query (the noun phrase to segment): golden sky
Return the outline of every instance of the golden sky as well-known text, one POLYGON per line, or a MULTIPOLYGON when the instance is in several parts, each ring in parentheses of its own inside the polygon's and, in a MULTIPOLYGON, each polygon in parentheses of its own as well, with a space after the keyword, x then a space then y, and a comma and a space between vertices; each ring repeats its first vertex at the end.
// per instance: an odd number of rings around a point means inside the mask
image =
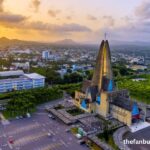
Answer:
POLYGON ((150 1, 146 0, 0 0, 0 33, 1 37, 4 36, 12 39, 16 38, 25 40, 40 41, 54 41, 64 39, 72 39, 78 41, 96 42, 102 39, 104 34, 107 31, 109 39, 116 40, 140 40, 149 38, 148 32, 144 32, 150 29, 148 27, 150 12, 149 10, 150 6, 150 1), (138 36, 140 33, 140 37, 138 36))

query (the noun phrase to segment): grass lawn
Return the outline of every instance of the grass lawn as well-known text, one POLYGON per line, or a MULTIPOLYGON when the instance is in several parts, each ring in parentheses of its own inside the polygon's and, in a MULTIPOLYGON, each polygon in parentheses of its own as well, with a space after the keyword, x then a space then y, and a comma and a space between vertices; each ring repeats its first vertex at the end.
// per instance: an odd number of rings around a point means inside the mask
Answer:
POLYGON ((84 111, 78 108, 74 108, 66 111, 73 116, 78 116, 76 115, 84 114, 84 111))
MULTIPOLYGON (((131 79, 126 78, 128 79, 123 79, 118 81, 117 84, 118 88, 121 89, 128 89, 130 93, 131 98, 138 101, 146 103, 146 104, 150 104, 150 75, 143 75, 139 76, 139 78, 143 78, 147 80, 141 81, 133 81, 131 77, 131 79)), ((134 77, 133 79, 135 79, 134 77)))
POLYGON ((55 107, 53 107, 57 110, 65 108, 64 107, 64 106, 60 104, 58 105, 55 107))
POLYGON ((94 143, 90 146, 91 150, 103 150, 101 148, 94 143))

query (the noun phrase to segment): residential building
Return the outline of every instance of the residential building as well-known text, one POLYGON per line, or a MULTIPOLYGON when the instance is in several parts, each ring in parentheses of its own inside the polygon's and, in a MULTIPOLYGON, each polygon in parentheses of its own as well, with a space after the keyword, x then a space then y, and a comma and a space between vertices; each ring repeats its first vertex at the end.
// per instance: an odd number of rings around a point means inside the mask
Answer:
POLYGON ((24 72, 22 71, 6 71, 4 72, 0 72, 0 93, 10 92, 12 91, 28 89, 43 87, 45 86, 45 77, 36 73, 24 74, 24 72))

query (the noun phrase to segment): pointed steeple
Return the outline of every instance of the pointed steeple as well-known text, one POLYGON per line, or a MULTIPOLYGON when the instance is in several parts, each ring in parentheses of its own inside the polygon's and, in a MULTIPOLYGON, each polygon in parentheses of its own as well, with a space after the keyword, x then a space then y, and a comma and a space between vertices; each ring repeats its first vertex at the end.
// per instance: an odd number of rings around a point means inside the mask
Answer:
POLYGON ((110 51, 109 44, 107 40, 103 40, 101 43, 98 55, 96 60, 96 64, 92 80, 92 84, 90 85, 95 86, 97 86, 100 93, 101 90, 102 91, 112 91, 114 87, 113 82, 112 72, 111 61, 111 56, 110 51))

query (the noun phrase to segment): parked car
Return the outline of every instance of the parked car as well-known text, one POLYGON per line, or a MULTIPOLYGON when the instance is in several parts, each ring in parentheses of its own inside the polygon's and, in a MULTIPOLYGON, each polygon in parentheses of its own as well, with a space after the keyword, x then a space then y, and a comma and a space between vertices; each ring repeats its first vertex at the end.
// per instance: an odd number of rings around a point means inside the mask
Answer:
POLYGON ((80 139, 83 137, 79 134, 76 134, 76 136, 79 140, 80 139))
POLYGON ((77 142, 81 145, 86 143, 84 139, 83 141, 82 139, 77 142))
POLYGON ((48 134, 47 132, 48 137, 52 137, 52 134, 48 132, 48 134))
POLYGON ((17 117, 16 115, 16 119, 19 119, 18 115, 17 117))
POLYGON ((14 144, 14 140, 12 136, 10 136, 8 140, 10 144, 14 144))
POLYGON ((32 116, 30 115, 32 114, 28 113, 26 114, 27 118, 30 118, 32 116))
POLYGON ((70 129, 66 129, 65 132, 70 132, 70 129))

